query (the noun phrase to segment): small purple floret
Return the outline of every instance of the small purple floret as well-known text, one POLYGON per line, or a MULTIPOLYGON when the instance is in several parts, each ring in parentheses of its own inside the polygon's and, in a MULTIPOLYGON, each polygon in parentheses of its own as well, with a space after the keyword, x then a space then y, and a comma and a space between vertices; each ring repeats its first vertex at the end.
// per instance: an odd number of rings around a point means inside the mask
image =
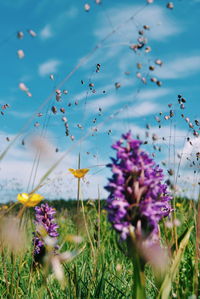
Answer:
POLYGON ((107 201, 106 208, 108 212, 108 218, 114 228, 120 235, 121 239, 125 240, 128 236, 130 226, 133 226, 137 231, 138 223, 141 224, 142 237, 155 239, 155 238, 158 233, 158 224, 161 219, 169 215, 171 211, 170 201, 171 197, 167 189, 167 185, 161 181, 164 177, 162 169, 151 159, 147 153, 140 148, 142 143, 141 141, 132 139, 130 131, 126 134, 122 135, 122 139, 117 142, 111 147, 117 151, 116 158, 111 158, 112 163, 107 165, 111 170, 113 174, 105 188, 110 193, 107 201))

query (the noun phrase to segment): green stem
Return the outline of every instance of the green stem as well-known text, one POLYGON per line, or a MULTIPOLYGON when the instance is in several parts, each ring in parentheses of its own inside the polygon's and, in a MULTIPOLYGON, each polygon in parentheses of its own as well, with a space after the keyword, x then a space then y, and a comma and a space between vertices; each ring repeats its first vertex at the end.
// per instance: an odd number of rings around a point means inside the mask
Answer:
POLYGON ((79 212, 79 208, 80 196, 80 178, 78 178, 77 189, 77 214, 79 212))
MULTIPOLYGON (((80 196, 80 180, 82 179, 78 178, 77 187, 77 214, 79 212, 79 208, 80 196)), ((78 169, 80 169, 80 154, 79 152, 78 161, 78 169)))
POLYGON ((139 254, 140 246, 138 246, 134 232, 133 233, 130 229, 130 236, 127 240, 127 243, 128 255, 131 259, 133 264, 133 274, 134 272, 133 279, 133 289, 132 298, 135 299, 144 299, 146 298, 145 291, 145 272, 144 274, 145 265, 141 258, 139 254))
POLYGON ((135 255, 135 256, 133 259, 134 274, 133 289, 133 299, 144 299, 146 298, 145 291, 145 275, 143 270, 142 269, 141 261, 138 255, 135 255))
POLYGON ((99 184, 98 186, 98 248, 100 248, 100 240, 101 226, 101 206, 100 197, 99 184))
POLYGON ((196 237, 195 256, 194 260, 195 260, 194 268, 194 272, 195 274, 193 280, 193 285, 194 293, 197 297, 198 299, 199 282, 199 278, 198 280, 199 274, 199 269, 200 251, 200 190, 199 193, 197 206, 197 210, 194 217, 196 218, 196 237))

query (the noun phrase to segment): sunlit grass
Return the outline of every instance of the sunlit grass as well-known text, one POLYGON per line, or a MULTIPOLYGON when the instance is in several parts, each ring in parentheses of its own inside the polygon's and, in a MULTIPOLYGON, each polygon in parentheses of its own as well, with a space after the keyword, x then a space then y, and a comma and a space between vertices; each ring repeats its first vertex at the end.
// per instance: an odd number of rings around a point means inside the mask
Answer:
MULTIPOLYGON (((65 203, 65 207, 61 202, 54 201, 51 206, 59 207, 56 218, 59 224, 59 245, 65 240, 67 235, 81 235, 84 239, 85 248, 72 262, 64 264, 66 283, 64 288, 60 285, 55 276, 51 271, 46 274, 42 268, 34 268, 32 254, 33 250, 32 243, 32 233, 34 229, 33 220, 33 214, 28 209, 23 216, 27 235, 27 248, 22 248, 18 251, 10 251, 1 244, 0 292, 2 298, 130 298, 132 293, 132 282, 133 278, 132 265, 129 259, 125 257, 118 247, 116 241, 116 235, 110 226, 106 219, 106 212, 101 210, 100 219, 100 240, 98 240, 98 227, 97 223, 98 215, 98 210, 97 205, 93 202, 84 202, 84 207, 88 230, 91 241, 88 240, 88 235, 84 226, 84 220, 82 210, 77 214, 76 211, 76 202, 65 203), (91 246, 92 241, 93 249, 91 246)), ((187 298, 195 293, 195 277, 197 269, 195 265, 195 241, 196 239, 195 230, 193 230, 172 287, 171 298, 187 298)), ((177 229, 177 233, 180 238, 179 242, 184 231, 194 225, 196 221, 195 219, 197 203, 184 199, 177 199, 178 206, 177 211, 177 218, 181 222, 177 229)), ((151 269, 148 265, 145 270, 147 276, 146 287, 147 298, 156 298, 158 295, 158 291, 154 281, 154 277, 151 269)), ((163 244, 166 244, 166 237, 170 247, 175 248, 172 237, 172 230, 169 224, 164 226, 164 222, 161 226, 163 244)), ((75 249, 81 246, 70 242, 66 241, 62 247, 62 251, 75 249)))

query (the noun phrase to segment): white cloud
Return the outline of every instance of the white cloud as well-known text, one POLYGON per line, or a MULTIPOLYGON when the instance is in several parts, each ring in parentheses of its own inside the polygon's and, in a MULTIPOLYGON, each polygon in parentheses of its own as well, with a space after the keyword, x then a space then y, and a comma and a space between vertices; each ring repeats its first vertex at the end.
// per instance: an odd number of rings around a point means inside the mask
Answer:
MULTIPOLYGON (((61 12, 57 14, 55 14, 55 17, 51 19, 51 23, 50 24, 46 24, 41 30, 39 34, 40 38, 43 40, 45 40, 51 38, 56 34, 59 34, 62 29, 67 27, 65 26, 69 20, 70 18, 70 21, 78 16, 78 9, 76 6, 72 6, 67 9, 60 9, 56 10, 61 12)), ((42 3, 40 3, 36 9, 39 13, 44 9, 48 9, 49 3, 48 1, 43 0, 42 3)), ((59 4, 55 3, 55 7, 56 6, 59 4)), ((60 3, 61 5, 63 4, 61 3, 60 3)))
POLYGON ((24 119, 31 117, 32 113, 30 112, 25 112, 13 111, 9 111, 8 114, 17 118, 23 119, 26 118, 24 119))
POLYGON ((189 199, 198 200, 199 196, 199 186, 198 182, 200 182, 200 176, 198 172, 196 173, 191 169, 185 168, 187 169, 181 169, 181 172, 179 172, 178 183, 179 189, 177 193, 181 196, 184 197, 188 197, 189 199))
MULTIPOLYGON (((165 40, 166 38, 179 33, 183 29, 179 25, 175 23, 172 17, 168 17, 165 9, 159 6, 153 5, 148 6, 137 15, 134 19, 126 22, 129 18, 137 13, 137 11, 141 10, 141 6, 131 5, 132 6, 122 5, 114 6, 116 7, 106 10, 107 17, 105 20, 105 12, 99 14, 97 18, 97 22, 94 28, 94 34, 97 39, 100 40, 104 39, 108 34, 109 37, 100 46, 99 50, 90 58, 90 64, 86 63, 84 65, 85 68, 99 60, 103 63, 118 56, 119 68, 123 72, 128 70, 136 61, 137 56, 129 49, 130 42, 135 43, 138 37, 138 25, 148 24, 152 29, 148 31, 147 36, 150 41, 155 40, 165 40), (112 23, 112 27, 118 29, 112 34, 110 34, 112 30, 110 23, 112 23), (123 50, 128 48, 128 52, 124 55, 123 50), (109 18, 111 22, 107 22, 109 18)), ((79 62, 85 59, 83 56, 79 61, 79 62)))
POLYGON ((110 62, 110 59, 117 59, 118 63, 113 66, 118 69, 115 73, 115 77, 119 72, 131 71, 135 65, 138 58, 129 48, 130 43, 136 43, 138 36, 138 27, 148 23, 151 29, 145 33, 150 41, 155 40, 160 41, 179 33, 182 29, 182 27, 175 23, 172 16, 168 16, 165 8, 160 6, 152 5, 147 6, 142 11, 140 6, 132 5, 126 6, 128 5, 120 5, 115 5, 114 8, 108 9, 106 11, 107 18, 105 20, 105 12, 98 15, 96 25, 94 28, 94 35, 99 40, 103 40, 108 34, 109 38, 104 40, 99 49, 90 59, 90 63, 85 63, 84 67, 87 68, 98 60, 103 64, 106 62, 110 62), (117 28, 116 32, 110 34, 113 28, 117 28), (132 15, 136 15, 132 20, 127 21, 132 15), (141 11, 136 16, 139 10, 141 11), (110 22, 112 23, 112 29, 110 23, 110 22))
POLYGON ((127 110, 125 110, 118 115, 118 118, 123 119, 129 118, 133 118, 142 117, 154 114, 158 112, 162 111, 163 107, 160 105, 156 103, 152 102, 142 102, 130 107, 130 106, 125 109, 127 110))
POLYGON ((40 34, 41 39, 45 40, 51 38, 53 35, 52 29, 50 25, 48 24, 41 30, 39 36, 40 34))
MULTIPOLYGON (((180 28, 173 20, 173 19, 168 17, 165 9, 159 6, 148 6, 143 10, 138 6, 133 5, 131 6, 120 6, 110 9, 106 11, 112 22, 113 27, 116 27, 123 23, 121 27, 113 36, 113 40, 121 42, 126 41, 133 40, 137 35, 137 30, 134 30, 134 24, 148 24, 151 28, 151 29, 148 35, 150 39, 159 40, 165 39, 165 38, 180 32, 180 28), (134 20, 125 23, 130 17, 136 15, 134 20), (137 14, 140 9, 141 11, 137 14)), ((95 36, 101 39, 105 37, 111 30, 110 25, 105 18, 105 14, 100 14, 98 21, 99 24, 98 29, 95 30, 95 36)))
POLYGON ((160 129, 158 126, 150 126, 149 130, 145 129, 145 125, 146 123, 143 124, 143 126, 137 126, 139 125, 133 123, 123 122, 121 120, 117 121, 117 119, 115 119, 116 121, 109 124, 108 124, 106 128, 104 127, 105 130, 109 128, 113 130, 113 132, 121 134, 122 132, 123 134, 126 129, 126 131, 131 130, 134 135, 139 134, 141 138, 145 138, 145 132, 147 131, 149 132, 149 136, 152 136, 152 134, 156 134, 158 138, 159 139, 155 142, 157 143, 164 144, 169 144, 169 138, 171 138, 171 142, 174 142, 174 136, 175 134, 176 147, 181 146, 182 146, 183 142, 187 135, 187 130, 176 128, 176 130, 175 131, 167 125, 162 125, 160 129), (164 136, 165 140, 162 139, 164 136))
POLYGON ((169 94, 173 91, 172 90, 168 88, 158 88, 156 89, 146 89, 139 92, 137 98, 141 100, 148 100, 160 98, 169 94))
MULTIPOLYGON (((91 106, 91 109, 95 108, 99 105, 104 105, 104 100, 102 99, 109 97, 105 94, 107 94, 111 92, 115 92, 116 89, 114 83, 111 83, 111 84, 99 86, 95 93, 94 93, 91 91, 83 91, 77 94, 71 96, 78 101, 86 100, 87 98, 87 107, 89 110, 91 106), (103 95, 103 91, 105 91, 104 97, 100 97, 103 95), (92 98, 94 99, 91 99, 92 98)), ((124 79, 120 79, 119 82, 122 83, 122 87, 125 87, 129 85, 129 82, 123 78, 124 79)), ((95 83, 97 81, 96 77, 95 79, 95 83)), ((131 83, 133 86, 133 79, 131 83)), ((113 102, 112 100, 111 98, 111 102, 113 102)), ((117 97, 116 100, 117 102, 117 97)))
POLYGON ((74 6, 71 7, 67 10, 65 12, 65 17, 71 18, 71 19, 75 18, 78 14, 78 8, 74 6))
MULTIPOLYGON (((68 171, 68 168, 73 168, 77 161, 77 156, 72 154, 68 154, 64 160, 46 180, 44 186, 37 191, 48 199, 57 199, 62 198, 67 199, 72 198, 76 198, 77 192, 77 179, 72 176, 68 171)), ((4 186, 3 190, 7 196, 3 199, 4 201, 11 200, 15 200, 16 196, 18 192, 26 192, 27 190, 28 182, 33 164, 33 159, 26 160, 22 160, 22 150, 19 158, 13 159, 7 158, 1 162, 0 166, 1 168, 0 175, 1 183, 7 182, 7 186, 4 186), (16 186, 13 184, 8 186, 9 181, 11 184, 14 179, 18 183, 16 186), (18 189, 20 185, 20 191, 18 189)), ((98 186, 100 187, 102 197, 106 194, 102 187, 106 185, 105 169, 102 169, 102 171, 96 174, 92 168, 90 173, 86 176, 85 180, 81 182, 81 195, 84 199, 89 197, 92 198, 97 198, 98 194, 98 186)), ((34 186, 36 186, 40 178, 45 174, 49 167, 45 167, 41 162, 37 171, 37 174, 34 186)), ((53 164, 52 160, 50 164, 53 164)))
POLYGON ((118 102, 118 98, 114 96, 105 96, 107 97, 103 97, 95 100, 90 101, 87 105, 87 110, 89 110, 91 112, 98 111, 98 108, 102 108, 103 112, 104 111, 111 107, 112 106, 117 104, 118 102))
POLYGON ((80 93, 75 95, 75 96, 72 97, 74 98, 78 101, 85 100, 91 97, 93 97, 97 95, 89 91, 84 91, 80 93))
MULTIPOLYGON (((1 197, 0 202, 4 202, 14 200, 19 192, 27 192, 28 183, 35 155, 31 148, 30 142, 26 139, 25 146, 18 145, 17 143, 13 144, 5 157, 0 162, 0 179, 1 183, 0 186, 3 197, 1 197)), ((71 198, 76 198, 77 188, 77 179, 75 178, 69 173, 68 168, 76 168, 78 157, 75 151, 76 147, 75 144, 70 147, 68 152, 65 152, 66 156, 62 161, 50 175, 48 179, 45 180, 45 184, 38 192, 40 193, 48 199, 57 199, 62 198, 66 199, 71 198)), ((105 196, 106 193, 103 188, 106 183, 105 169, 99 172, 97 168, 91 168, 91 169, 85 180, 81 182, 82 186, 81 189, 83 198, 97 198, 98 192, 98 185, 100 186, 101 192, 101 196, 105 196)), ((34 186, 35 187, 41 178, 47 171, 64 153, 64 152, 55 153, 55 146, 47 141, 46 146, 42 145, 47 156, 42 155, 40 161, 34 186)), ((5 149, 8 144, 6 140, 6 136, 9 136, 12 141, 15 135, 8 135, 6 132, 0 131, 1 139, 1 152, 5 149)), ((85 167, 91 166, 91 161, 89 161, 90 157, 82 161, 82 166, 85 167)), ((83 146, 90 147, 90 143, 86 142, 83 146)), ((32 187, 28 190, 32 189, 32 187)))
POLYGON ((187 162, 186 158, 188 157, 191 161, 196 161, 196 153, 199 152, 200 152, 200 137, 190 137, 190 142, 186 142, 182 151, 183 153, 183 159, 185 164, 187 162), (191 141, 192 145, 190 143, 191 141))
POLYGON ((38 71, 40 76, 43 76, 48 75, 52 73, 56 73, 59 65, 61 64, 61 61, 55 59, 51 59, 39 65, 38 71))
POLYGON ((155 75, 162 79, 171 79, 182 78, 190 76, 200 71, 200 56, 196 55, 197 56, 191 56, 187 55, 189 56, 187 57, 178 58, 172 61, 165 64, 161 67, 156 69, 155 71, 155 75))

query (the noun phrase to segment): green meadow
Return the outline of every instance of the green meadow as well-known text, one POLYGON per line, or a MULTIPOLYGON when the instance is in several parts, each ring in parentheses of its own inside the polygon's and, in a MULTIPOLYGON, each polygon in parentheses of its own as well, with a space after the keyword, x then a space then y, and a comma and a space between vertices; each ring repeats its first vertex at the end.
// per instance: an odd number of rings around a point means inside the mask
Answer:
MULTIPOLYGON (((134 298, 133 290, 134 280, 134 271, 131 260, 125 254, 125 248, 108 222, 106 212, 103 208, 105 201, 84 201, 77 212, 77 201, 57 201, 48 202, 57 209, 56 220, 59 225, 59 233, 58 244, 63 247, 58 250, 64 252, 77 252, 76 256, 70 261, 62 263, 64 278, 60 281, 57 274, 49 265, 35 266, 33 262, 33 254, 32 233, 34 229, 34 212, 33 208, 25 210, 20 221, 24 240, 20 239, 22 232, 17 230, 11 225, 10 229, 20 236, 12 236, 14 240, 8 239, 6 244, 1 242, 0 293, 2 298, 82 298, 134 298), (81 236, 83 240, 79 243, 73 241, 73 236, 81 236)), ((170 289, 169 298, 198 298, 199 262, 199 223, 197 202, 183 198, 177 198, 175 202, 176 212, 176 226, 170 224, 169 218, 162 222, 160 227, 162 244, 168 248, 170 253, 171 263, 164 276, 170 277, 167 285, 170 289), (192 230, 187 242, 183 243, 183 239, 192 226, 192 230), (177 238, 177 245, 174 237, 174 227, 177 238), (173 266, 174 273, 169 273, 173 266), (181 252, 177 251, 182 244, 181 252), (176 260, 176 264, 174 268, 174 260, 176 260)), ((146 281, 146 298, 167 298, 159 295, 163 280, 157 284, 154 269, 147 263, 145 267, 146 281)), ((20 209, 19 206, 10 210, 1 208, 1 222, 4 214, 8 222, 9 216, 17 218, 20 209)))

